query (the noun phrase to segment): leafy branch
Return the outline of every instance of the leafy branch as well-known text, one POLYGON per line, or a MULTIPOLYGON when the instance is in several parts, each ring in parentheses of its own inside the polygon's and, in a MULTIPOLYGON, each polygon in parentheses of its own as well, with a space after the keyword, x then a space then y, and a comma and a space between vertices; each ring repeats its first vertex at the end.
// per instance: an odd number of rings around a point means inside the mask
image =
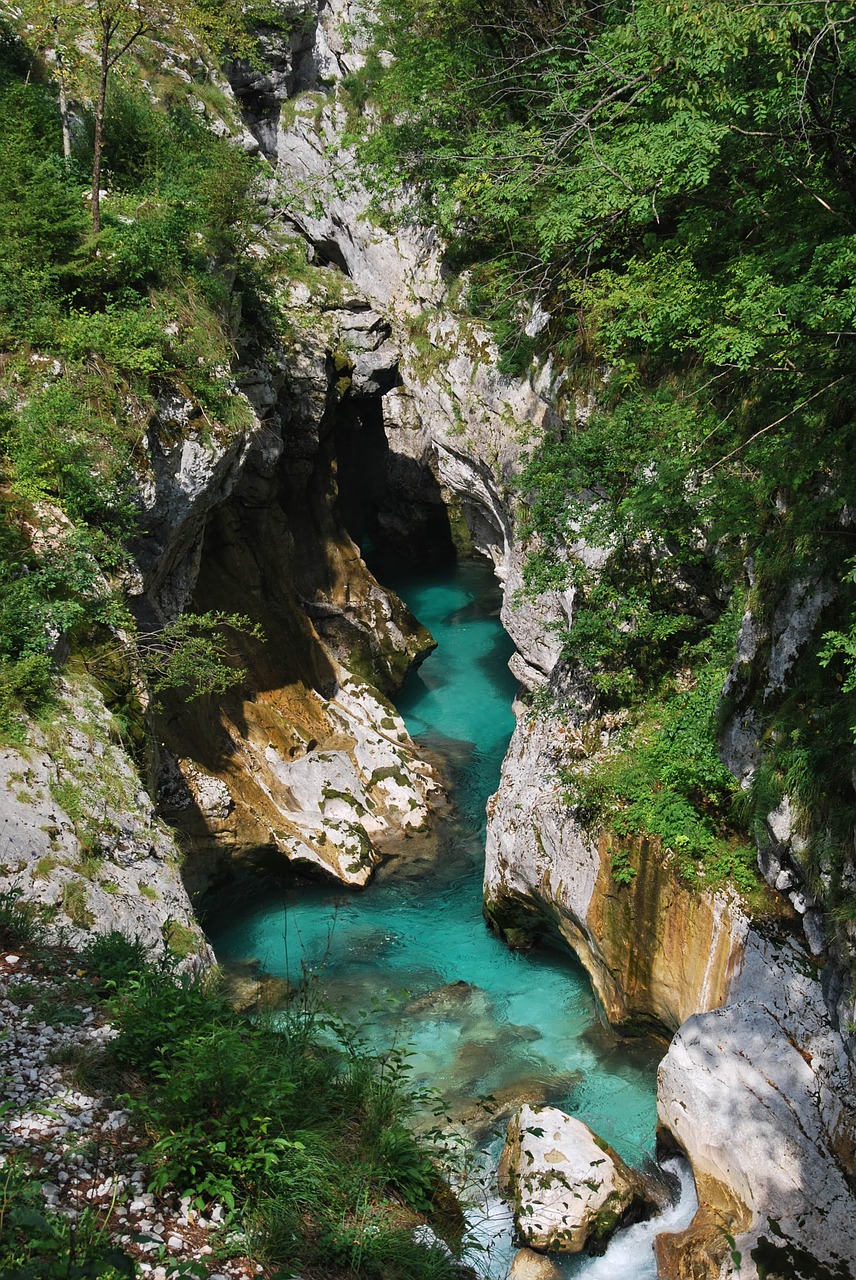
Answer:
POLYGON ((227 631, 260 640, 264 638, 263 630, 246 615, 214 611, 201 614, 184 614, 158 631, 141 633, 136 636, 135 643, 146 682, 156 696, 172 691, 188 702, 207 695, 223 694, 246 679, 248 672, 244 667, 236 664, 229 649, 227 631))

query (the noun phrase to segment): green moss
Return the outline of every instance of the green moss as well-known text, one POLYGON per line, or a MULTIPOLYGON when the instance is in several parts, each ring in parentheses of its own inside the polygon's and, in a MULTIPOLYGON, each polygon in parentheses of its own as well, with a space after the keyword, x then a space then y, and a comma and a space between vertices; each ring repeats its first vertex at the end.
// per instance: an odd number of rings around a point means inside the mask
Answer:
POLYGON ((320 806, 322 812, 324 812, 326 801, 337 799, 342 801, 355 811, 356 814, 361 817, 367 815, 367 809, 353 795, 327 786, 322 788, 322 798, 320 806))
POLYGON ((381 782, 390 779, 394 780, 397 784, 403 788, 409 787, 410 783, 406 774, 402 767, 390 766, 385 766, 373 771, 369 780, 369 787, 375 787, 381 782))
POLYGON ((436 317, 436 311, 426 309, 407 319, 408 340, 408 362, 415 376, 425 383, 453 358, 453 351, 436 343, 431 336, 432 323, 436 317))

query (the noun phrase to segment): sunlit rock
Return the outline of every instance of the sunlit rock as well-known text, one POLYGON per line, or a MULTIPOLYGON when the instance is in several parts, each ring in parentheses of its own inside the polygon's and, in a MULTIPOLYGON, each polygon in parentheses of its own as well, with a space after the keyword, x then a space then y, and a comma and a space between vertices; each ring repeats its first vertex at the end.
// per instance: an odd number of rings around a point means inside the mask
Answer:
POLYGON ((561 1280, 561 1273, 558 1267, 548 1258, 530 1249, 526 1248, 518 1251, 514 1256, 509 1274, 508 1280, 561 1280))
POLYGON ((551 1107, 523 1106, 508 1125, 506 1143, 499 1169, 500 1187, 511 1201, 517 1234, 526 1244, 537 1249, 577 1254, 587 1247, 599 1252, 620 1223, 645 1217, 653 1207, 653 1197, 640 1176, 629 1169, 615 1152, 599 1139, 583 1123, 551 1107))

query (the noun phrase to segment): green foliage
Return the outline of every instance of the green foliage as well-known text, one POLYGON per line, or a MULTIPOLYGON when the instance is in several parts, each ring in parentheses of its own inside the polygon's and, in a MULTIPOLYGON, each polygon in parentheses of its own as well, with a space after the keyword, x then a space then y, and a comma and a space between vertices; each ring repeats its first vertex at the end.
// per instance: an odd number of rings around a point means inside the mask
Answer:
POLYGON ((44 932, 43 922, 39 910, 32 904, 22 900, 22 890, 13 888, 0 895, 0 947, 7 949, 29 947, 43 942, 44 932))
POLYGON ((631 865, 629 852, 625 849, 618 849, 611 856, 611 868, 613 879, 618 886, 625 886, 631 884, 637 873, 637 869, 631 865))
POLYGON ((73 521, 120 535, 134 527, 129 474, 113 450, 105 450, 105 432, 97 417, 86 404, 87 383, 76 385, 70 378, 50 382, 35 390, 11 425, 3 441, 11 464, 12 481, 19 496, 29 502, 52 501, 73 521))
POLYGON ((122 1280, 137 1275, 133 1258, 111 1244, 105 1228, 93 1210, 87 1208, 74 1223, 58 1212, 45 1208, 40 1182, 17 1158, 7 1158, 0 1174, 0 1270, 5 1280, 122 1280))
MULTIPOLYGON (((637 723, 605 757, 590 767, 570 766, 562 771, 568 799, 586 820, 603 823, 619 837, 655 837, 677 860, 681 873, 688 881, 718 884, 727 879, 748 894, 758 886, 754 849, 735 831, 735 801, 739 790, 736 781, 721 762, 716 745, 717 708, 726 670, 719 661, 708 659, 682 671, 680 685, 666 684, 659 699, 649 699, 640 710, 637 723)), ((619 848, 612 857, 613 878, 619 886, 629 884, 636 873, 626 850, 619 848)))
MULTIPOLYGON (((8 122, 0 162, 0 462, 3 486, 0 519, 0 737, 20 742, 27 719, 48 703, 51 685, 49 655, 60 636, 82 644, 100 627, 134 633, 119 585, 137 523, 136 470, 145 433, 164 391, 189 398, 197 429, 225 434, 248 425, 252 412, 229 378, 241 322, 243 342, 262 339, 269 321, 268 283, 242 251, 255 235, 257 163, 210 131, 182 100, 159 108, 130 81, 111 86, 104 124, 104 176, 108 186, 99 237, 93 242, 83 195, 92 136, 82 132, 70 161, 63 158, 55 92, 46 72, 6 27, 0 27, 0 108, 8 122)), ((146 643, 158 688, 181 688, 193 695, 229 687, 242 673, 230 670, 218 620, 208 631, 199 623, 157 645, 146 643)), ((199 23, 224 45, 245 50, 246 16, 240 6, 219 6, 205 18, 200 7, 199 23)), ((273 26, 299 22, 299 11, 264 4, 258 9, 273 26)))
POLYGON ((202 614, 184 614, 155 633, 139 636, 138 645, 143 669, 154 693, 177 691, 188 701, 211 693, 222 693, 242 681, 247 675, 246 670, 231 663, 223 628, 258 639, 264 638, 261 629, 244 615, 220 613, 215 611, 202 614))
MULTIPOLYGON (((711 761, 717 725, 701 704, 694 714, 709 744, 690 758, 706 762, 704 778, 682 771, 665 737, 693 717, 663 686, 721 612, 748 560, 753 581, 752 608, 761 628, 771 625, 786 588, 796 580, 842 582, 837 620, 817 651, 791 673, 793 696, 752 687, 739 713, 753 716, 778 787, 797 797, 807 841, 806 873, 824 898, 820 868, 835 881, 852 822, 854 660, 851 512, 856 505, 854 341, 856 337, 856 34, 850 5, 727 4, 724 0, 610 0, 595 7, 572 0, 492 2, 380 0, 376 55, 361 74, 360 93, 376 102, 382 127, 365 131, 360 155, 380 195, 407 181, 418 194, 420 216, 438 225, 449 241, 448 262, 465 275, 471 308, 493 321, 509 369, 523 370, 530 355, 550 355, 565 377, 567 419, 534 446, 519 491, 535 556, 529 568, 530 591, 574 585, 574 622, 564 652, 605 709, 627 708, 641 723, 637 766, 577 780, 578 801, 635 832, 657 833, 690 864, 727 864, 735 821, 762 832, 762 778, 729 817, 730 799, 711 761), (534 343, 524 333, 536 299, 550 318, 534 343), (597 569, 579 555, 582 544, 599 550, 597 569)), ((736 874, 748 884, 742 852, 734 852, 736 874)))
POLYGON ((22 741, 28 717, 35 715, 47 707, 50 701, 53 687, 53 670, 47 654, 27 653, 16 661, 0 661, 0 741, 18 744, 22 741))
POLYGON ((455 1272, 444 1251, 415 1243, 399 1209, 390 1212, 390 1191, 414 1209, 429 1213, 440 1181, 426 1150, 418 1145, 404 1123, 411 1105, 406 1079, 406 1055, 397 1051, 378 1061, 367 1055, 355 1033, 326 1016, 310 990, 298 995, 283 1015, 253 1023, 236 1016, 210 976, 176 970, 176 960, 166 951, 156 962, 146 958, 142 947, 115 934, 92 940, 81 956, 119 1033, 107 1049, 111 1061, 135 1085, 125 1101, 148 1139, 145 1157, 153 1190, 176 1189, 202 1207, 217 1200, 244 1217, 252 1248, 269 1266, 311 1263, 320 1274, 444 1280, 455 1272))

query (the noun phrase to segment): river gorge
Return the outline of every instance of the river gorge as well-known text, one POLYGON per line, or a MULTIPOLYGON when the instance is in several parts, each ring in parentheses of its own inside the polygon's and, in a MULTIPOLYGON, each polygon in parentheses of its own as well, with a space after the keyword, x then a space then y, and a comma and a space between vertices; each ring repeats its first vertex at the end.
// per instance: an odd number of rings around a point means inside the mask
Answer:
MULTIPOLYGON (((663 1043, 618 1040, 602 1025, 585 971, 557 952, 513 953, 487 927, 481 913, 486 803, 496 786, 514 721, 510 706, 518 688, 506 667, 512 648, 499 623, 500 595, 488 562, 464 559, 452 569, 384 578, 439 643, 406 682, 396 703, 415 742, 437 760, 448 787, 452 810, 438 818, 437 846, 427 864, 411 866, 407 851, 380 870, 368 890, 348 899, 324 887, 275 888, 205 922, 220 963, 258 961, 261 972, 296 981, 311 973, 338 1014, 357 1023, 369 1019, 364 1034, 379 1054, 395 1045, 406 1048, 414 1085, 435 1090, 446 1112, 465 1130, 490 1131, 481 1144, 497 1145, 510 1112, 523 1101, 551 1103, 583 1120, 633 1165, 653 1160, 656 1119, 655 1075, 663 1043)), ((473 1260, 480 1274, 504 1278, 510 1258, 510 1217, 496 1198, 489 1173, 471 1214, 487 1255, 473 1260)), ((635 1248, 617 1239, 623 1275, 632 1280, 655 1275, 651 1224, 635 1229, 635 1248)), ((566 1275, 614 1274, 616 1253, 599 1263, 569 1264, 566 1275)))
MULTIPOLYGON (((609 1280, 851 1280, 856 1274, 856 884, 847 582, 854 507, 844 488, 849 466, 818 458, 816 546, 789 475, 754 493, 789 450, 742 469, 743 453, 852 374, 808 394, 798 372, 782 401, 753 387, 728 404, 684 412, 697 372, 682 332, 663 375, 647 346, 629 375, 632 342, 655 344, 658 306, 676 276, 670 264, 637 299, 640 326, 584 317, 589 279, 566 284, 602 241, 582 239, 551 285, 513 292, 514 352, 502 344, 508 296, 484 306, 478 201, 503 164, 418 193, 397 172, 426 159, 418 146, 379 162, 372 148, 406 108, 370 97, 395 59, 373 46, 372 17, 357 0, 316 0, 296 17, 286 5, 229 58, 153 37, 141 95, 112 119, 114 188, 103 197, 108 237, 133 236, 173 198, 160 169, 189 139, 226 157, 194 199, 225 198, 204 256, 194 228, 166 311, 147 274, 132 317, 146 331, 128 357, 109 282, 92 285, 92 325, 77 337, 83 284, 64 300, 54 349, 40 331, 11 340, 4 482, 9 498, 7 649, 27 698, 34 656, 49 690, 11 713, 0 754, 3 900, 42 914, 56 946, 77 948, 120 931, 174 974, 177 991, 216 972, 243 1017, 236 1043, 284 1017, 305 982, 376 1061, 402 1061, 420 1100, 402 1142, 438 1126, 460 1136, 469 1171, 456 1184, 470 1246, 437 1273, 609 1280), (513 1260, 526 1238, 504 1135, 524 1107, 545 1105, 589 1126, 595 1145, 639 1173, 636 1198, 573 1256, 535 1239, 536 1258, 513 1260), (761 405, 770 420, 719 451, 727 424, 761 405), (128 130, 156 175, 144 192, 122 150, 128 130), (92 495, 114 453, 117 497, 105 515, 92 495), (108 410, 91 390, 116 367, 108 410), (164 143, 156 121, 178 111, 178 132, 164 143), (103 446, 98 424, 115 420, 125 433, 103 446), (652 457, 638 443, 652 422, 652 457)), ((602 263, 601 286, 670 232, 656 182, 632 214, 649 229, 602 263)), ((545 22, 578 20, 564 0, 486 22, 498 56, 545 22)), ((432 1229, 432 1203, 390 1184, 375 1194, 411 1242, 432 1229)), ((331 1246, 328 1276, 377 1276, 338 1259, 339 1238, 300 1210, 291 1236, 331 1246)), ((261 1182, 253 1181, 232 1278, 258 1274, 250 1247, 261 1182)), ((26 58, 10 78, 52 105, 55 54, 33 80, 26 58)), ((709 382, 743 376, 755 358, 729 350, 709 382)), ((171 1190, 187 1227, 216 1201, 171 1190)), ((107 240, 83 275, 114 270, 107 240)), ((445 164, 470 164, 480 152, 437 148, 445 164)), ((577 131, 578 119, 537 171, 542 178, 577 131)), ((659 52, 637 74, 658 94, 659 52)), ((850 411, 839 405, 827 417, 837 441, 850 411)), ((193 200, 176 196, 175 243, 193 200)), ((339 1084, 327 1041, 311 1050, 339 1084)), ((491 142, 516 120, 511 108, 492 122, 491 142)), ((690 6, 692 21, 713 21, 720 6, 690 6)), ((623 48, 645 44, 633 12, 623 48)), ((487 263, 501 281, 515 246, 487 263)), ((476 31, 486 6, 461 4, 476 31)), ((766 363, 793 372, 783 345, 766 363)), ((674 6, 650 2, 671 32, 674 6)), ((533 253, 519 279, 542 279, 533 253)), ((730 118, 715 138, 744 138, 730 118)), ((279 1153, 304 1150, 289 1129, 279 1153)), ((427 74, 417 50, 407 76, 427 74)), ((847 276, 822 259, 824 280, 847 276)), ((459 0, 439 7, 455 23, 459 0)))

